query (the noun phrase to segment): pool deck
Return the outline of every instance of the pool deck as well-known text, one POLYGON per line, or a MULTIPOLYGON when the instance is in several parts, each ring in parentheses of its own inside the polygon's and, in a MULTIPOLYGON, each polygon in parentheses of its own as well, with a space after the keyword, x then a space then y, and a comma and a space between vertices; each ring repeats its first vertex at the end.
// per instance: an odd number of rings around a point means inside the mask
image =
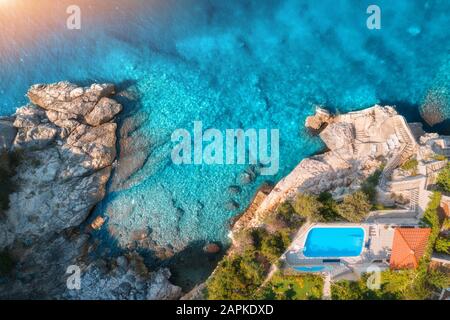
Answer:
POLYGON ((317 224, 310 224, 306 225, 300 229, 291 245, 282 258, 286 262, 289 267, 320 265, 324 265, 328 267, 329 272, 333 276, 337 276, 349 272, 354 272, 359 273, 360 270, 364 270, 370 265, 377 263, 381 266, 387 266, 387 261, 389 261, 394 234, 394 225, 390 224, 376 223, 364 223, 360 224, 344 223, 323 224, 319 223, 317 224), (362 253, 356 257, 336 257, 341 261, 337 262, 323 262, 324 259, 334 259, 329 257, 317 258, 311 258, 304 256, 303 252, 305 241, 310 230, 315 227, 329 228, 338 227, 359 227, 364 229, 365 233, 362 253))

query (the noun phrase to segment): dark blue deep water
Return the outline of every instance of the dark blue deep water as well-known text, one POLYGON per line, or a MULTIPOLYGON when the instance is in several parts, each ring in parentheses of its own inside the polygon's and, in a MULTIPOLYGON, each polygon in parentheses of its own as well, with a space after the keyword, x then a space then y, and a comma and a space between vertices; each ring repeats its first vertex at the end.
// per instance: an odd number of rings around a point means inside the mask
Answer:
POLYGON ((119 244, 127 244, 133 231, 146 229, 158 244, 180 248, 195 240, 226 240, 229 220, 247 206, 256 189, 265 180, 277 181, 292 170, 299 161, 324 147, 319 140, 310 136, 303 128, 305 117, 313 113, 315 105, 322 105, 339 112, 360 109, 378 103, 394 103, 402 106, 402 112, 417 115, 417 108, 430 88, 448 85, 450 50, 450 1, 446 0, 356 0, 275 1, 271 0, 238 1, 190 0, 138 0, 80 1, 83 16, 81 32, 65 29, 65 7, 74 1, 45 1, 39 2, 43 5, 55 4, 55 9, 45 10, 44 18, 29 10, 8 15, 8 10, 0 4, 0 24, 0 114, 9 114, 26 102, 25 93, 30 84, 68 80, 84 84, 92 82, 113 82, 124 88, 131 86, 139 95, 138 101, 126 107, 125 114, 139 114, 142 121, 133 136, 147 141, 145 164, 130 180, 126 188, 110 193, 96 211, 109 217, 109 227, 113 227, 119 244), (175 166, 170 159, 170 135, 175 128, 191 128, 195 120, 202 121, 206 128, 275 128, 280 130, 280 170, 276 176, 260 177, 254 182, 244 186, 241 195, 231 195, 227 186, 238 184, 240 175, 247 166, 175 166), (373 2, 381 7, 381 30, 369 30, 366 26, 366 9, 373 2), (230 210, 225 206, 231 199, 240 204, 240 210, 230 210), (28 32, 13 27, 28 18, 28 32))

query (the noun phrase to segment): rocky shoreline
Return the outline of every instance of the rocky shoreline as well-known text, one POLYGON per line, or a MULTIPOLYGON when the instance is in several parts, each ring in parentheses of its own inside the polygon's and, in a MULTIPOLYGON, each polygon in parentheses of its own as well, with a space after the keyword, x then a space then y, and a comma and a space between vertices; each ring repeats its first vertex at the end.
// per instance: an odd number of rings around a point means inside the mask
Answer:
POLYGON ((150 272, 137 253, 131 252, 112 260, 95 258, 93 245, 89 240, 91 234, 79 227, 90 215, 96 204, 102 200, 116 160, 117 126, 115 118, 122 110, 122 106, 112 98, 116 88, 111 84, 95 84, 85 88, 66 82, 32 86, 27 94, 31 103, 18 109, 12 117, 0 118, 0 151, 4 154, 15 154, 20 160, 15 174, 11 179, 15 186, 14 191, 9 196, 9 208, 3 211, 0 221, 0 252, 8 252, 15 264, 11 273, 0 278, 0 297, 5 299, 20 298, 50 299, 55 298, 86 299, 176 299, 182 295, 181 289, 169 283, 170 271, 166 269, 150 272), (66 284, 67 277, 66 270, 71 264, 81 268, 81 290, 68 290, 66 284))

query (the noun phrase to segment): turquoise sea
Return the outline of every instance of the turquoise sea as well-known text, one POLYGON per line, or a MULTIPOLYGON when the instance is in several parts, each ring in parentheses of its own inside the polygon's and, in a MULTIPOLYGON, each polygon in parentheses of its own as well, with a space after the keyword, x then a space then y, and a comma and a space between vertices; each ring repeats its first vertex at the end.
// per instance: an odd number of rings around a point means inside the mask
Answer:
POLYGON ((304 158, 323 149, 323 144, 304 129, 304 120, 319 104, 339 113, 362 108, 378 103, 396 104, 411 119, 418 119, 418 107, 431 87, 449 88, 450 56, 450 0, 415 1, 411 0, 333 0, 307 1, 243 0, 239 1, 195 0, 108 0, 79 0, 82 13, 82 30, 67 30, 65 8, 74 1, 56 1, 42 0, 41 6, 56 6, 36 14, 31 10, 16 11, 0 7, 0 104, 0 114, 7 115, 26 102, 24 95, 31 84, 68 80, 82 84, 93 82, 114 82, 122 89, 132 89, 139 98, 131 103, 124 102, 125 110, 120 121, 133 114, 140 122, 132 136, 144 146, 146 162, 130 179, 125 188, 110 192, 95 212, 109 217, 108 225, 116 231, 111 237, 121 248, 130 243, 133 232, 144 230, 159 245, 171 245, 176 252, 194 241, 227 241, 229 220, 246 207, 257 189, 265 179, 275 182, 287 174, 304 158), (239 185, 239 178, 248 165, 174 165, 170 158, 171 144, 170 135, 177 128, 193 129, 193 121, 202 121, 205 128, 280 129, 280 170, 276 176, 260 176, 253 182, 242 186, 241 194, 230 194, 227 188, 231 185, 239 185), (381 9, 381 30, 371 30, 366 27, 367 7, 376 3, 381 9), (239 209, 232 210, 226 205, 232 200, 239 204, 239 209))

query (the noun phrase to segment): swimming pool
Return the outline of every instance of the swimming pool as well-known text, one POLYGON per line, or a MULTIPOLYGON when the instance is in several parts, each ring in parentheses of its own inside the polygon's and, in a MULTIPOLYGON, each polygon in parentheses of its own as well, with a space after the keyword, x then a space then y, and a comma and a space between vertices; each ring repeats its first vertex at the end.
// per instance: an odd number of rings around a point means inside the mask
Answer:
POLYGON ((361 254, 363 247, 365 233, 363 228, 359 227, 314 227, 309 232, 306 239, 303 254, 307 257, 355 257, 361 254))
POLYGON ((325 270, 327 268, 324 266, 302 266, 298 267, 294 267, 294 270, 301 272, 320 272, 325 270))

